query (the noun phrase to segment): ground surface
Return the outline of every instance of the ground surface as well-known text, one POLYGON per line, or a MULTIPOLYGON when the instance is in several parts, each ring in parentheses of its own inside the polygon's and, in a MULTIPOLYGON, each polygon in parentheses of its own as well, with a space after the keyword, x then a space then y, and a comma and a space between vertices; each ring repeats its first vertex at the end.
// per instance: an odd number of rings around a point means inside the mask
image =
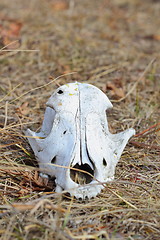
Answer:
POLYGON ((159 124, 160 102, 160 94, 159 90, 160 80, 160 2, 155 0, 118 0, 82 1, 27 0, 0 0, 0 96, 0 148, 0 235, 2 240, 17 239, 33 240, 40 239, 115 239, 139 239, 158 240, 160 235, 160 164, 159 160, 160 146, 159 124), (134 127, 139 135, 133 138, 127 146, 116 169, 116 177, 113 183, 107 184, 102 193, 92 200, 80 201, 54 193, 51 180, 47 185, 37 175, 37 165, 31 149, 22 131, 27 127, 37 130, 41 125, 47 99, 57 86, 76 80, 93 84, 103 90, 112 101, 114 105, 114 109, 108 112, 111 132, 118 132, 129 127, 134 127), (56 76, 73 73, 62 77, 55 81, 56 76))

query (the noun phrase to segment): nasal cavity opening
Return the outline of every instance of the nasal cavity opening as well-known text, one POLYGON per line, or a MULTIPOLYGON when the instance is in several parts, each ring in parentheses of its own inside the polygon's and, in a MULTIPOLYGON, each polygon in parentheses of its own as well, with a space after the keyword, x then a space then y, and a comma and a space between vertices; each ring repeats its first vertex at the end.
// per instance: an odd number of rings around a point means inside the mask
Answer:
POLYGON ((93 179, 94 171, 88 164, 84 164, 80 165, 78 163, 74 165, 73 169, 70 170, 70 176, 72 180, 76 183, 81 185, 90 183, 93 179), (81 171, 77 171, 79 170, 83 170, 81 171), (86 172, 81 172, 84 171, 86 172), (75 167, 75 171, 74 169, 75 167))

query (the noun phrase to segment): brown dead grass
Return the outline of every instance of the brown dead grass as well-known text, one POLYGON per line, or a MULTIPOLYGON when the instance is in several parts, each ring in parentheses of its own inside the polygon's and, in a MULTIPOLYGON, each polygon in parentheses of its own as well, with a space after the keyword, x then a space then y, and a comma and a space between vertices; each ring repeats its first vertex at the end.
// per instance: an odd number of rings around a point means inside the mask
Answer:
POLYGON ((118 0, 78 1, 30 0, 26 1, 18 0, 13 1, 1 0, 0 5, 0 43, 1 47, 0 58, 1 67, 0 72, 0 145, 1 149, 0 154, 0 235, 2 240, 17 239, 33 240, 40 239, 105 239, 109 240, 122 239, 137 239, 158 240, 160 235, 160 164, 159 160, 160 146, 159 122, 160 104, 160 94, 159 90, 160 82, 160 20, 159 16, 160 6, 159 1, 118 0), (111 132, 116 132, 133 126, 137 132, 144 133, 132 139, 126 148, 117 167, 116 178, 112 183, 107 183, 105 188, 100 195, 93 199, 83 202, 54 192, 54 184, 52 179, 48 184, 44 182, 38 176, 36 160, 22 131, 28 126, 35 130, 41 127, 46 101, 57 86, 77 80, 91 83, 103 90, 109 98, 113 100, 114 108, 108 112, 111 132), (76 72, 62 77, 54 81, 59 75, 76 72), (4 48, 7 41, 14 43, 4 48), (18 50, 14 40, 19 40, 18 50), (149 128, 157 124, 145 133, 144 130, 149 128))

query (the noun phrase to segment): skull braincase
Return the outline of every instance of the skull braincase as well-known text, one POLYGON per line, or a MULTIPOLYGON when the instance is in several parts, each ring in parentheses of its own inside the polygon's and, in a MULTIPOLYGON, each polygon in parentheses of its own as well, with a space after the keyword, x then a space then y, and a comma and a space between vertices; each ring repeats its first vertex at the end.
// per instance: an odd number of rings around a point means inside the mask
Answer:
POLYGON ((56 190, 59 191, 66 190, 72 195, 78 198, 93 197, 99 193, 104 186, 101 184, 97 184, 97 182, 111 181, 114 177, 115 169, 117 163, 130 137, 135 134, 134 129, 129 129, 117 134, 112 134, 109 132, 106 114, 106 110, 112 107, 112 105, 107 96, 100 90, 94 86, 89 84, 81 83, 68 83, 60 87, 57 90, 48 100, 41 131, 36 133, 28 129, 26 132, 30 144, 39 163, 40 171, 56 178, 56 190))

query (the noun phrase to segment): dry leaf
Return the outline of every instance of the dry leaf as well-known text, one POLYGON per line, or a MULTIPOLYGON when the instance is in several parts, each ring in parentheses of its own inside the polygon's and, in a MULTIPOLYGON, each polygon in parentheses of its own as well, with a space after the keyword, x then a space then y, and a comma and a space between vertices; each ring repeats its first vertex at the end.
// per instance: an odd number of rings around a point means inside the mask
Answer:
POLYGON ((20 115, 27 115, 28 114, 30 110, 28 106, 30 104, 28 102, 24 102, 18 109, 17 107, 17 114, 20 115))
POLYGON ((55 1, 52 3, 52 9, 55 11, 59 11, 63 10, 68 9, 68 3, 65 1, 61 0, 57 1, 59 0, 55 1))
POLYGON ((155 40, 160 41, 160 35, 158 34, 149 34, 151 35, 146 35, 142 38, 149 40, 155 40))
POLYGON ((6 20, 6 21, 4 20, 0 26, 0 30, 1 44, 2 42, 3 46, 7 46, 7 47, 5 48, 10 49, 14 49, 18 47, 19 47, 19 41, 20 31, 22 27, 22 23, 17 21, 11 20, 6 20), (16 40, 18 41, 15 41, 16 40), (13 44, 10 44, 11 43, 13 44), (8 46, 7 45, 10 45, 8 46))
POLYGON ((124 92, 122 88, 123 87, 117 87, 114 83, 108 82, 106 86, 107 91, 108 90, 111 90, 112 91, 112 95, 114 95, 116 97, 121 98, 125 96, 124 92))
POLYGON ((160 41, 160 35, 154 35, 154 39, 160 41))
POLYGON ((11 22, 9 28, 11 36, 17 36, 17 38, 20 34, 20 32, 22 25, 22 23, 20 22, 11 22))

